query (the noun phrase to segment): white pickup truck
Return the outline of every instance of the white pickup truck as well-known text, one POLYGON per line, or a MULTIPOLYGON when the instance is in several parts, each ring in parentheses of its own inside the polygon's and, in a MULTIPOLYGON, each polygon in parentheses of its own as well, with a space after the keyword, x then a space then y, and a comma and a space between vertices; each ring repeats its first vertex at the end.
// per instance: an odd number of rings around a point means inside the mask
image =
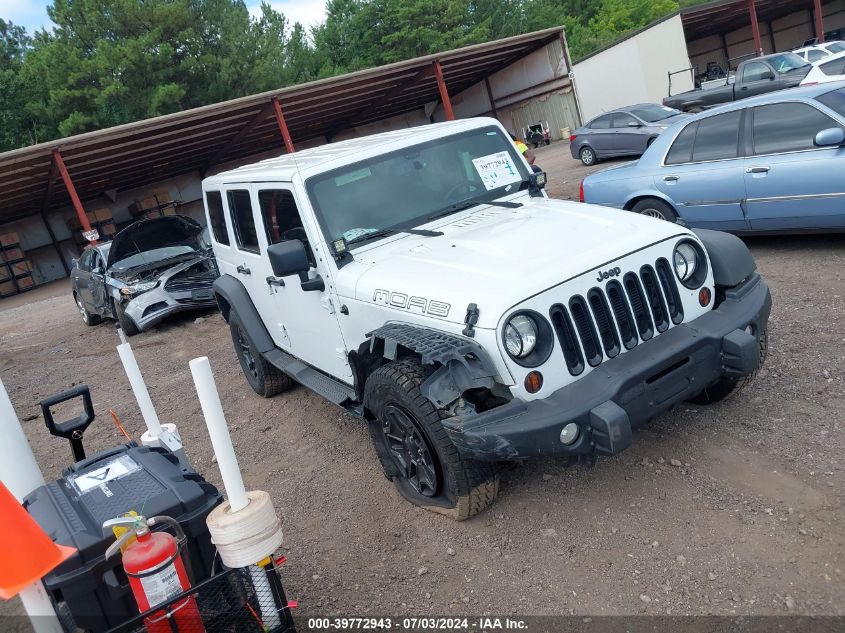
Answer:
POLYGON ((771 297, 746 246, 735 236, 711 231, 692 231, 672 223, 612 209, 548 199, 543 189, 546 174, 533 172, 496 119, 479 118, 396 131, 322 146, 249 165, 204 179, 203 188, 213 247, 221 274, 213 287, 247 381, 259 396, 270 397, 299 383, 366 420, 384 472, 407 500, 462 521, 491 505, 498 491, 497 462, 555 455, 592 464, 598 455, 614 455, 632 443, 632 429, 681 401, 715 402, 735 391, 764 362, 771 297))

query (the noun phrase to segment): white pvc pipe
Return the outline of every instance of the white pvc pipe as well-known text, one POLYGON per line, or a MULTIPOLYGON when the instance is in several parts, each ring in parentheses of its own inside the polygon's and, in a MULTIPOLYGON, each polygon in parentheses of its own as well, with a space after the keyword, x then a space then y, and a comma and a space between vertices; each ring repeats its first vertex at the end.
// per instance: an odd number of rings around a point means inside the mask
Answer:
POLYGON ((0 479, 18 500, 22 501, 24 497, 35 489, 45 484, 44 478, 38 466, 18 418, 3 384, 0 380, 0 445, 0 479))
POLYGON ((161 425, 142 376, 130 344, 125 342, 117 345, 117 350, 130 383, 149 433, 151 437, 156 438, 162 433, 161 425))
POLYGON ((273 630, 281 625, 281 621, 278 609, 284 605, 277 605, 271 589, 269 580, 267 577, 267 571, 258 565, 250 565, 249 569, 255 590, 265 630, 273 630))
MULTIPOLYGON (((0 380, 0 455, 0 479, 12 493, 20 503, 27 494, 46 483, 39 468, 2 381, 0 380)), ((30 620, 35 633, 63 633, 62 627, 56 615, 53 604, 40 581, 36 581, 20 591, 19 595, 30 620)))
POLYGON ((242 510, 249 502, 241 473, 226 422, 225 417, 208 358, 201 357, 191 360, 189 364, 218 465, 232 513, 242 510))

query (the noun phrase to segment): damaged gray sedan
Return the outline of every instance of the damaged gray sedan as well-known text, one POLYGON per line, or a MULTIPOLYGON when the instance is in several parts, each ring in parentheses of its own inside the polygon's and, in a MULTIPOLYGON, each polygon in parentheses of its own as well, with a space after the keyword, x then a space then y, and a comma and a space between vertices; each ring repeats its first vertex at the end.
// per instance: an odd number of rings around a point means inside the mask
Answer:
POLYGON ((219 274, 212 251, 202 239, 203 228, 193 219, 183 216, 167 216, 136 222, 119 232, 112 241, 88 248, 74 265, 71 275, 73 298, 86 325, 97 325, 104 318, 115 319, 126 334, 130 336, 150 328, 167 316, 183 310, 216 306, 212 285, 219 274))

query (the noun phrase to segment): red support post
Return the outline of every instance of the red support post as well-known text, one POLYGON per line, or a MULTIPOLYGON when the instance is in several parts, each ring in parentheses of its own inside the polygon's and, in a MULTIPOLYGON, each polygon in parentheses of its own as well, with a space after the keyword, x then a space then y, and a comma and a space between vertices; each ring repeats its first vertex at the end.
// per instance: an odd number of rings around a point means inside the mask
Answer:
POLYGON ((817 41, 820 44, 825 42, 824 36, 823 17, 821 2, 821 0, 814 0, 814 14, 815 30, 817 41))
MULTIPOLYGON (((61 155, 58 149, 53 149, 53 159, 58 169, 74 207, 81 225, 85 231, 91 231, 91 226, 83 206, 79 198, 74 185, 61 155)), ((91 240, 91 244, 97 244, 97 240, 91 240)))
POLYGON ((756 55, 761 57, 763 54, 763 50, 761 36, 757 19, 755 0, 749 0, 749 9, 750 19, 756 55))
POLYGON ((447 88, 443 75, 442 68, 438 59, 434 59, 433 64, 434 70, 440 94, 441 100, 443 104, 447 121, 453 121, 455 118, 447 88))
POLYGON ((287 153, 292 153, 296 151, 286 123, 281 106, 277 97, 272 97, 272 101, 277 121, 286 149, 287 153))

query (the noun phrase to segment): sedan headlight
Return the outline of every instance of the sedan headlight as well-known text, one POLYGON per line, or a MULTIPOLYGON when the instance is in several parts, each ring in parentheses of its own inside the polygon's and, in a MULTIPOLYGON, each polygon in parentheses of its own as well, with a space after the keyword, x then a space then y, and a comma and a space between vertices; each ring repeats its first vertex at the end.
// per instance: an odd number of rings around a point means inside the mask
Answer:
POLYGON ((120 293, 125 296, 135 296, 153 289, 159 285, 159 280, 154 281, 144 282, 121 288, 120 293))
POLYGON ((513 358, 523 358, 529 355, 535 348, 537 341, 537 327, 533 319, 529 315, 522 314, 514 317, 508 322, 505 328, 505 345, 508 352, 513 358))
POLYGON ((676 275, 679 280, 685 287, 693 289, 700 287, 704 282, 706 275, 706 259, 702 249, 692 241, 685 240, 678 243, 675 248, 673 254, 673 265, 676 275))

